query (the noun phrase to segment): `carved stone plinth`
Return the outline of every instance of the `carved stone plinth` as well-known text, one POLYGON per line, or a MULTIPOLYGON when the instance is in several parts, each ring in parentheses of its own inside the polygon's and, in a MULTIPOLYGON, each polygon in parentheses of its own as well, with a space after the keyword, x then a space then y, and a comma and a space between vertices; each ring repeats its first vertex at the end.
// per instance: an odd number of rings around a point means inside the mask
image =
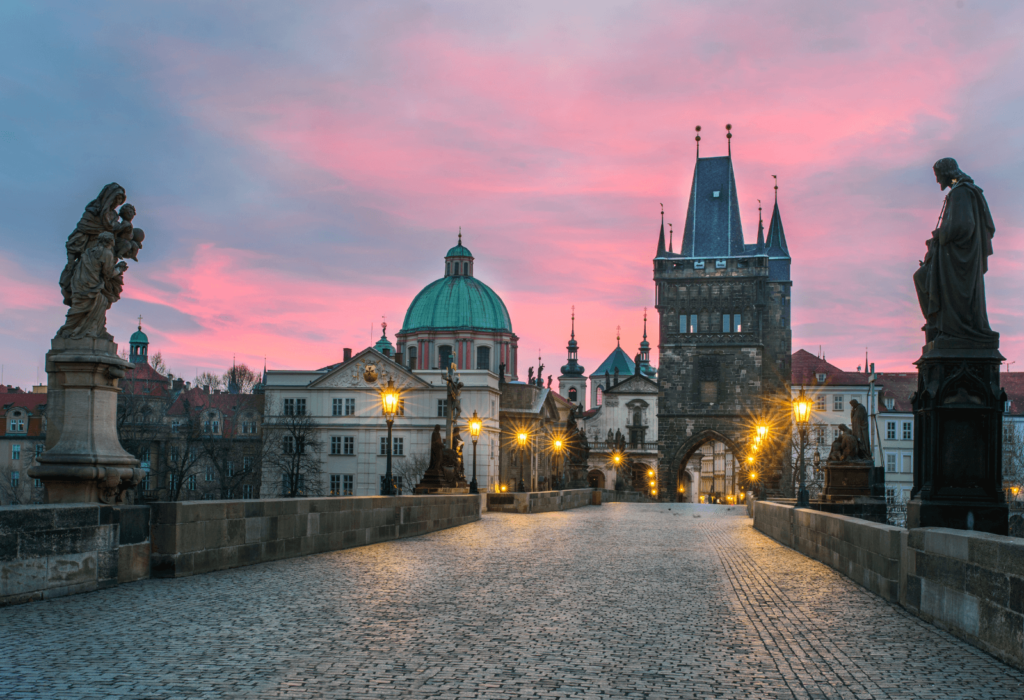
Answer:
POLYGON ((825 470, 825 483, 822 493, 822 500, 829 502, 847 501, 857 497, 872 497, 871 480, 871 474, 873 467, 873 463, 868 461, 852 462, 828 463, 825 470))
POLYGON ((908 509, 908 527, 941 527, 975 530, 1004 535, 1008 534, 1008 509, 1002 488, 1001 458, 1002 450, 1002 414, 1006 398, 999 381, 999 366, 1003 358, 996 349, 980 349, 968 342, 939 339, 925 345, 922 357, 918 361, 918 390, 912 398, 915 417, 914 454, 914 487, 908 509))
POLYGON ((143 474, 138 461, 121 447, 116 428, 118 381, 134 365, 116 356, 116 343, 102 339, 67 339, 55 338, 46 357, 48 384, 47 450, 38 458, 39 466, 29 470, 29 476, 40 479, 45 487, 46 503, 129 503, 133 487, 141 481, 143 474))

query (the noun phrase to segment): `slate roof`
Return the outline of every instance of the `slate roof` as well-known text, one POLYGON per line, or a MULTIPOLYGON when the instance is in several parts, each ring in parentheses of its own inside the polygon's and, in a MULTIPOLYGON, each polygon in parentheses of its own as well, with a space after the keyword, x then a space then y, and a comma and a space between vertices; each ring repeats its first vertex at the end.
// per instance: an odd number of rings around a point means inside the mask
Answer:
POLYGON ((689 258, 725 257, 732 255, 743 255, 747 250, 743 237, 738 200, 731 156, 698 158, 695 166, 680 255, 689 258))
POLYGON ((766 244, 766 251, 769 257, 769 277, 771 281, 789 280, 791 259, 785 237, 777 200, 776 200, 770 222, 766 244))
POLYGON ((918 376, 916 372, 898 373, 880 373, 876 373, 877 383, 882 387, 879 392, 878 413, 912 413, 910 398, 917 389, 918 376), (889 409, 886 403, 886 399, 894 399, 893 408, 889 409))

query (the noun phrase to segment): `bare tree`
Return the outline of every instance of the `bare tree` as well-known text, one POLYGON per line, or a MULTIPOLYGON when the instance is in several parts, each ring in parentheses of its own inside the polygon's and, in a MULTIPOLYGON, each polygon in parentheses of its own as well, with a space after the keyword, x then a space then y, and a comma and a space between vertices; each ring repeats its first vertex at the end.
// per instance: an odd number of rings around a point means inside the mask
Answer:
POLYGON ((120 392, 117 404, 116 426, 119 440, 125 450, 141 461, 146 462, 155 443, 164 430, 163 419, 164 403, 162 399, 154 396, 151 391, 157 389, 157 382, 150 379, 138 379, 131 373, 119 381, 120 392))
POLYGON ((239 393, 246 394, 252 393, 254 387, 261 379, 260 375, 255 371, 243 363, 239 363, 234 365, 226 371, 223 377, 223 384, 230 389, 234 385, 237 389, 239 393))
POLYGON ((165 479, 168 500, 173 501, 181 500, 182 491, 185 490, 190 477, 197 479, 200 462, 204 456, 203 447, 202 415, 203 407, 196 404, 186 392, 180 397, 181 405, 181 413, 175 412, 171 419, 171 427, 168 447, 164 461, 164 468, 158 478, 165 479))
POLYGON ((258 496, 260 490, 264 448, 264 444, 255 432, 249 432, 245 429, 246 421, 239 420, 250 410, 258 411, 254 395, 240 397, 239 403, 233 407, 233 415, 219 426, 219 430, 212 430, 209 420, 203 419, 199 443, 201 447, 203 466, 207 468, 213 478, 205 490, 216 498, 232 498, 241 494, 243 486, 252 486, 254 496, 258 496))
POLYGON ((393 474, 400 479, 403 486, 403 490, 409 493, 418 485, 424 474, 429 466, 429 453, 421 453, 413 456, 393 458, 393 474))
POLYGON ((201 388, 208 387, 211 392, 223 388, 223 381, 221 377, 210 372, 204 372, 197 375, 194 380, 194 386, 201 388))
POLYGON ((165 376, 172 376, 172 375, 163 358, 161 352, 157 351, 155 354, 149 357, 149 363, 152 368, 159 373, 165 376))
POLYGON ((263 454, 263 466, 269 478, 277 479, 280 484, 280 496, 285 497, 315 496, 324 494, 322 452, 319 426, 312 417, 303 413, 270 417, 264 423, 263 431, 266 448, 263 454))

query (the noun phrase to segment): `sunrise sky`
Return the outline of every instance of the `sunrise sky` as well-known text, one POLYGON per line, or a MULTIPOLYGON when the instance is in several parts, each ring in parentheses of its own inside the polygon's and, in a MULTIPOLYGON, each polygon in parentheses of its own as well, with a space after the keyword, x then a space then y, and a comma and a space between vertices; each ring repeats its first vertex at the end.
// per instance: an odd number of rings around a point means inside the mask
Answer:
POLYGON ((522 376, 540 348, 549 374, 564 362, 571 306, 575 304, 581 363, 591 372, 611 350, 618 325, 631 356, 640 340, 643 308, 653 304, 652 266, 662 201, 669 221, 681 230, 694 162, 694 125, 703 125, 702 156, 725 154, 725 123, 732 123, 734 162, 746 241, 756 237, 758 197, 770 208, 774 173, 793 263, 793 349, 823 350, 832 363, 850 371, 863 362, 866 346, 879 371, 911 370, 924 339, 911 278, 943 203, 929 166, 950 155, 985 189, 997 226, 987 283, 990 320, 1008 360, 1024 359, 1021 165, 1024 161, 1024 3, 963 0, 856 2, 333 2, 51 3, 8 0, 0 5, 0 279, 4 280, 0 332, 3 384, 45 383, 43 357, 65 314, 56 280, 65 261, 64 243, 88 202, 111 180, 124 185, 148 239, 126 274, 125 296, 108 314, 108 327, 124 348, 140 313, 152 345, 179 376, 226 369, 233 359, 271 368, 315 368, 340 360, 343 346, 361 349, 379 336, 382 315, 393 338, 415 293, 442 274, 442 258, 460 226, 476 260, 476 275, 503 296, 519 338, 522 376))

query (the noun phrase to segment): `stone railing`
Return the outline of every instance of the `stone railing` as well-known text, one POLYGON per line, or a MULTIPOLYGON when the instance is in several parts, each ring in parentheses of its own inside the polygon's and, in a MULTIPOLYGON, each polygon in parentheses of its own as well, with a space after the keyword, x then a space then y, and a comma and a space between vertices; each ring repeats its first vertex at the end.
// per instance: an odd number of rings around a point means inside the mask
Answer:
POLYGON ((1016 667, 1024 669, 1024 541, 1020 538, 941 528, 905 529, 849 517, 795 508, 788 504, 760 501, 754 507, 754 527, 783 544, 831 566, 869 590, 1016 667))
POLYGON ((642 492, 634 491, 618 491, 610 489, 601 489, 602 503, 623 503, 627 502, 632 503, 654 503, 659 501, 648 496, 642 492))
POLYGON ((100 589, 148 577, 150 552, 149 508, 145 506, 107 506, 96 504, 54 504, 44 505, 11 506, 0 508, 0 605, 20 603, 100 589))
POLYGON ((491 493, 487 494, 487 511, 492 512, 499 512, 528 514, 566 510, 591 505, 601 505, 601 490, 587 488, 558 491, 491 493))
POLYGON ((152 577, 157 578, 180 577, 302 555, 332 551, 419 535, 480 520, 480 495, 426 495, 389 497, 341 497, 152 503, 152 577))

